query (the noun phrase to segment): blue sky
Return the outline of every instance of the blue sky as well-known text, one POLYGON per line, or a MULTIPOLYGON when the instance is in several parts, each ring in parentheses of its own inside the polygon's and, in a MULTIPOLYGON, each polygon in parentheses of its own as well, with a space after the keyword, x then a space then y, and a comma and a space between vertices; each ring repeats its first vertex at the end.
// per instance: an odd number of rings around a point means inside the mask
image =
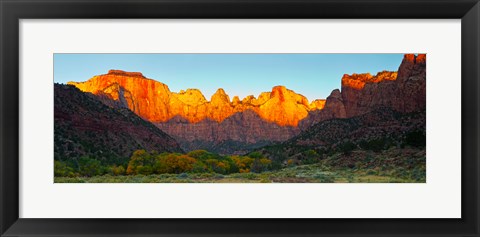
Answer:
POLYGON ((340 87, 343 74, 362 73, 369 72, 373 75, 382 70, 397 71, 404 54, 54 54, 54 81, 58 83, 65 83, 69 81, 84 82, 95 75, 105 74, 111 69, 118 69, 126 71, 141 72, 145 76, 168 85, 171 91, 176 92, 190 88, 200 89, 208 100, 218 88, 222 88, 232 97, 237 94, 241 99, 248 95, 258 96, 261 92, 270 91, 273 86, 283 85, 307 97, 309 100, 326 98, 332 90, 340 87))

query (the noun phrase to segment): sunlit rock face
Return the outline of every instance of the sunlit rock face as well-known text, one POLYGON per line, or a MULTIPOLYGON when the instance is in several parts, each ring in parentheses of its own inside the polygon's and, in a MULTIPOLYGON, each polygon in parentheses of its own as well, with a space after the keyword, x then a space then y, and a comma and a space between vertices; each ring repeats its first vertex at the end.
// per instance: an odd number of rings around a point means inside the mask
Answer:
POLYGON ((359 90, 363 89, 366 84, 369 83, 378 83, 384 81, 392 81, 396 80, 397 76, 397 72, 383 71, 376 74, 378 75, 373 76, 369 73, 359 74, 351 74, 353 75, 344 74, 342 78, 342 86, 354 89, 359 90))
POLYGON ((425 108, 426 100, 426 54, 421 54, 417 55, 411 54, 406 54, 399 68, 398 72, 393 72, 383 71, 374 76, 370 75, 369 73, 363 74, 344 75, 342 79, 342 89, 341 93, 345 107, 347 117, 357 116, 371 111, 376 108, 383 107, 388 107, 400 112, 408 112, 417 111, 425 108))
POLYGON ((269 99, 263 99, 266 101, 259 106, 259 107, 255 109, 259 116, 267 121, 273 121, 279 125, 284 126, 297 126, 298 122, 303 119, 307 116, 310 109, 308 101, 304 96, 297 94, 291 90, 289 90, 283 86, 277 86, 273 88, 269 99))
POLYGON ((391 72, 383 71, 374 76, 368 73, 362 74, 355 74, 349 75, 345 74, 342 78, 342 96, 346 111, 348 117, 359 115, 370 111, 372 107, 379 105, 388 105, 391 101, 392 96, 388 93, 395 93, 392 90, 395 86, 394 82, 397 78, 397 72, 391 72))
POLYGON ((325 106, 326 100, 324 99, 315 99, 317 100, 313 100, 309 106, 311 110, 319 109, 323 109, 325 106))
POLYGON ((68 84, 73 85, 85 92, 90 92, 94 94, 108 95, 117 101, 123 99, 117 97, 118 92, 111 90, 111 86, 117 84, 129 97, 124 99, 131 102, 127 106, 135 113, 146 120, 153 121, 165 121, 172 117, 169 110, 168 105, 171 93, 167 85, 144 77, 141 73, 134 73, 117 70, 110 70, 108 74, 96 76, 85 82, 69 82, 68 84))
POLYGON ((373 76, 369 73, 361 74, 344 75, 342 78, 342 88, 341 92, 337 89, 332 91, 331 95, 326 99, 324 107, 320 110, 310 111, 308 117, 299 122, 299 126, 301 130, 305 130, 314 124, 323 121, 334 118, 348 118, 358 116, 372 111, 381 107, 386 107, 402 113, 418 111, 424 110, 426 105, 426 54, 421 54, 417 55, 411 54, 406 54, 397 72, 382 71, 373 76))
POLYGON ((191 123, 197 123, 206 119, 214 121, 221 122, 236 113, 250 110, 254 112, 264 120, 282 126, 297 126, 299 121, 308 116, 308 112, 324 108, 324 103, 320 100, 309 103, 307 98, 288 89, 283 86, 275 86, 271 92, 263 92, 256 98, 252 95, 245 97, 242 101, 235 95, 232 102, 223 89, 219 88, 209 101, 204 96, 199 89, 188 89, 179 93, 171 92, 167 85, 147 78, 137 72, 126 72, 119 70, 110 70, 108 74, 96 76, 85 82, 68 82, 83 91, 106 97, 112 100, 117 101, 124 106, 129 108, 144 119, 157 123, 166 122, 179 115, 191 123))

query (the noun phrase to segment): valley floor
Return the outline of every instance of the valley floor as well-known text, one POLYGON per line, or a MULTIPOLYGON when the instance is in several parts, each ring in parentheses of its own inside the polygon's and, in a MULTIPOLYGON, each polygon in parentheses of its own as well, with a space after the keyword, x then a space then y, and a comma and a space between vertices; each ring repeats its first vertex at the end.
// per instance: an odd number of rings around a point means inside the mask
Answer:
POLYGON ((108 175, 89 177, 55 177, 55 183, 426 183, 425 169, 405 170, 390 169, 386 170, 375 168, 363 168, 359 169, 353 168, 333 168, 320 163, 315 164, 295 166, 275 171, 260 173, 239 173, 227 175, 212 173, 195 174, 193 173, 171 174, 147 175, 114 176, 108 175))

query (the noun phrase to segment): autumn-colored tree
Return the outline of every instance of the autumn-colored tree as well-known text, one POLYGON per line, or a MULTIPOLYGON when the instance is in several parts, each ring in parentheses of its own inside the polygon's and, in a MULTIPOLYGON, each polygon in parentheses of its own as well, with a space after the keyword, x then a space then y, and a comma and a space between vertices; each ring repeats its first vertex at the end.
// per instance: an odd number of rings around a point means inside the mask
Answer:
POLYGON ((240 173, 246 173, 250 172, 251 167, 254 161, 254 159, 246 156, 232 156, 232 159, 235 163, 240 173))
POLYGON ((287 162, 287 166, 291 166, 295 164, 293 163, 296 162, 292 159, 288 159, 287 162))
POLYGON ((111 167, 111 174, 116 176, 120 175, 124 175, 126 171, 124 167, 122 165, 118 166, 114 165, 115 166, 111 167))
POLYGON ((155 163, 155 156, 153 156, 149 153, 144 150, 136 150, 132 155, 128 164, 127 170, 127 174, 131 175, 140 174, 151 174, 153 171, 153 167, 155 163), (145 168, 145 167, 149 167, 150 168, 145 168))
POLYGON ((215 159, 207 159, 205 162, 205 163, 209 168, 211 170, 214 172, 215 172, 215 170, 218 165, 218 163, 219 161, 215 159))
POLYGON ((196 161, 195 159, 186 155, 180 155, 177 159, 178 166, 177 164, 178 170, 175 171, 175 173, 181 173, 188 172, 192 171, 194 165, 196 161))
POLYGON ((192 151, 186 154, 189 156, 193 158, 200 159, 207 155, 212 154, 205 150, 195 150, 193 151, 192 151))
POLYGON ((189 172, 193 170, 194 165, 197 161, 193 158, 188 156, 189 155, 169 154, 161 154, 161 155, 157 157, 156 162, 154 166, 154 170, 155 172, 160 174, 165 173, 180 173, 189 172))
POLYGON ((226 174, 230 172, 230 168, 231 168, 229 163, 227 160, 223 161, 221 161, 214 159, 209 159, 205 161, 207 162, 206 163, 210 168, 210 169, 216 173, 222 174, 226 174))

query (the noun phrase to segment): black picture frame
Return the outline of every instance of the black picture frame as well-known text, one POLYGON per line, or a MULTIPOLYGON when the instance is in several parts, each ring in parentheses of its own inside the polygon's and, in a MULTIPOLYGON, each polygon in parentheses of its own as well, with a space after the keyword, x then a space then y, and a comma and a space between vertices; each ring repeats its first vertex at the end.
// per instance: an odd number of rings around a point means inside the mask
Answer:
POLYGON ((1 33, 0 128, 0 154, 1 174, 0 189, 1 197, 0 232, 1 236, 178 236, 220 236, 393 236, 480 236, 479 215, 479 129, 479 63, 480 5, 478 0, 265 0, 144 0, 97 0, 0 0, 1 33), (462 103, 461 107, 462 125, 462 199, 462 218, 458 219, 198 219, 31 219, 19 218, 19 19, 56 19, 75 19, 90 18, 94 19, 175 18, 259 18, 286 19, 299 18, 392 19, 396 18, 405 19, 461 19, 462 81, 462 103))

